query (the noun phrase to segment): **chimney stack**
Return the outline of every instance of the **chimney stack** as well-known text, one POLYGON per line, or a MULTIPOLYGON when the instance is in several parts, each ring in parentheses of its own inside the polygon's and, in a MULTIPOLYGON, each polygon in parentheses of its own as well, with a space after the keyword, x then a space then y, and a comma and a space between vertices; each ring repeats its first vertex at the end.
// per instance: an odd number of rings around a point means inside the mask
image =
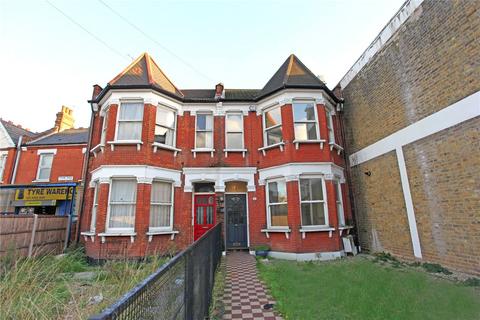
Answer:
POLYGON ((225 98, 225 94, 224 87, 223 83, 218 83, 215 87, 215 99, 218 100, 223 99, 225 98))
POLYGON ((55 126, 54 127, 57 132, 60 132, 65 130, 68 129, 74 128, 74 123, 75 121, 73 115, 73 110, 65 106, 62 106, 61 111, 56 114, 55 126))

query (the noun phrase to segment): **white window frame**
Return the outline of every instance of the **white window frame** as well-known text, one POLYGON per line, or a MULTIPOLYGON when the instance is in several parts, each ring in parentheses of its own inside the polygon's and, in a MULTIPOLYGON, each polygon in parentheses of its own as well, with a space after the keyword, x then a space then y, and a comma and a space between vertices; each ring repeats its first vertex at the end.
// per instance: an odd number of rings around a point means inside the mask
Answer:
POLYGON ((335 136, 333 120, 333 115, 331 111, 327 108, 326 107, 327 125, 328 140, 330 144, 335 144, 335 136))
POLYGON ((341 183, 339 180, 333 180, 334 188, 336 188, 336 209, 337 213, 338 225, 340 227, 345 227, 346 225, 344 208, 343 201, 343 195, 341 183))
POLYGON ((265 182, 266 199, 267 219, 267 229, 270 230, 280 229, 281 230, 287 229, 289 228, 288 221, 288 197, 287 182, 285 178, 277 178, 275 179, 270 179, 265 182), (270 206, 272 205, 287 205, 287 225, 283 226, 272 226, 271 221, 271 213, 270 206), (272 203, 270 203, 269 190, 269 183, 275 182, 279 182, 279 181, 283 182, 285 185, 285 189, 287 200, 286 202, 272 203))
POLYGON ((196 113, 195 118, 195 150, 197 151, 201 150, 210 151, 214 150, 214 129, 215 125, 214 122, 214 116, 212 112, 206 111, 201 111, 196 113), (198 115, 207 115, 212 117, 212 129, 210 130, 198 130, 197 127, 198 115), (197 132, 211 132, 211 147, 200 147, 202 148, 197 147, 197 132))
POLYGON ((3 178, 5 170, 6 163, 7 157, 7 153, 5 152, 1 152, 0 150, 0 183, 3 182, 3 178))
POLYGON ((263 137, 264 143, 264 147, 270 147, 274 146, 278 144, 283 144, 283 138, 284 140, 283 131, 283 124, 282 113, 281 115, 282 110, 280 105, 276 105, 276 106, 271 107, 264 110, 262 114, 263 137), (280 112, 280 123, 276 125, 272 126, 268 128, 266 126, 266 113, 275 109, 278 108, 280 112), (275 144, 268 144, 267 131, 274 129, 280 127, 280 129, 282 133, 282 138, 280 142, 275 144))
POLYGON ((300 207, 301 229, 306 229, 313 228, 311 229, 329 227, 329 222, 328 201, 326 189, 326 184, 325 179, 323 175, 300 175, 298 182, 299 193, 300 207), (304 225, 303 223, 302 204, 305 203, 324 203, 324 211, 325 225, 304 225), (302 200, 301 185, 301 181, 306 179, 320 179, 322 183, 323 200, 302 200))
POLYGON ((312 123, 315 125, 316 137, 315 139, 309 139, 303 140, 299 139, 295 136, 294 140, 299 142, 308 141, 316 141, 320 140, 320 134, 318 118, 318 114, 316 102, 313 100, 294 100, 292 104, 293 127, 294 131, 294 136, 295 134, 295 126, 297 123, 300 124, 307 124, 312 123), (295 120, 295 109, 294 105, 296 104, 313 104, 314 111, 314 115, 315 119, 314 120, 296 121, 295 120))
POLYGON ((43 181, 45 182, 50 181, 52 166, 53 168, 53 164, 55 153, 56 152, 40 152, 39 150, 38 156, 39 154, 39 158, 37 170, 36 179, 35 181, 43 181), (51 155, 52 157, 52 161, 51 165, 49 169, 50 169, 49 177, 41 179, 39 176, 41 168, 42 169, 46 168, 48 167, 43 167, 41 166, 42 160, 43 157, 47 155, 51 155))
POLYGON ((156 179, 152 181, 152 190, 153 188, 153 183, 157 182, 166 183, 170 184, 171 190, 171 198, 169 203, 163 203, 159 202, 157 203, 153 203, 151 197, 150 200, 150 215, 152 214, 151 209, 152 205, 157 205, 161 206, 170 205, 170 225, 166 227, 154 227, 150 226, 150 218, 149 221, 149 232, 168 231, 173 231, 174 206, 174 186, 173 182, 164 180, 156 179))
POLYGON ((122 100, 118 106, 117 111, 116 119, 115 142, 131 142, 135 143, 142 140, 143 128, 143 119, 145 115, 145 105, 143 100, 122 100), (142 124, 140 134, 140 138, 138 139, 129 139, 119 140, 118 138, 119 124, 121 122, 139 122, 142 124), (142 119, 140 120, 120 120, 120 116, 122 105, 127 105, 129 104, 142 104, 143 107, 142 112, 142 119))
POLYGON ((225 116, 225 150, 242 150, 245 148, 244 137, 244 116, 242 112, 235 112, 231 111, 233 112, 227 112, 225 116), (242 117, 241 118, 241 131, 228 131, 227 127, 227 123, 228 117, 233 115, 242 117), (230 133, 241 133, 242 137, 241 140, 243 145, 239 148, 230 148, 228 145, 228 134, 230 133))
POLYGON ((136 202, 138 194, 138 183, 137 178, 133 177, 111 177, 109 183, 109 190, 107 208, 106 225, 105 227, 106 233, 125 233, 127 234, 134 233, 135 228, 136 214, 136 208, 137 210, 136 202), (122 202, 122 204, 129 204, 134 205, 135 209, 133 213, 133 227, 129 228, 121 228, 109 227, 110 216, 111 208, 111 202, 112 188, 114 180, 130 180, 135 182, 136 194, 134 201, 130 203, 126 202, 122 202))
POLYGON ((100 185, 99 182, 94 182, 94 193, 92 206, 91 215, 90 228, 90 232, 95 233, 96 229, 97 214, 98 206, 98 194, 100 185))
POLYGON ((163 125, 157 124, 157 117, 156 119, 157 112, 155 115, 155 120, 154 139, 154 143, 158 145, 176 148, 176 143, 177 123, 177 111, 174 109, 167 106, 161 105, 157 105, 156 110, 156 112, 160 109, 166 110, 170 112, 173 112, 174 116, 174 123, 173 127, 168 127, 163 125), (155 131, 157 126, 171 130, 173 130, 173 138, 172 145, 161 143, 155 141, 155 131))
POLYGON ((105 145, 106 141, 106 137, 108 121, 108 114, 109 110, 108 109, 104 111, 103 121, 102 124, 102 128, 100 144, 103 145, 105 145))

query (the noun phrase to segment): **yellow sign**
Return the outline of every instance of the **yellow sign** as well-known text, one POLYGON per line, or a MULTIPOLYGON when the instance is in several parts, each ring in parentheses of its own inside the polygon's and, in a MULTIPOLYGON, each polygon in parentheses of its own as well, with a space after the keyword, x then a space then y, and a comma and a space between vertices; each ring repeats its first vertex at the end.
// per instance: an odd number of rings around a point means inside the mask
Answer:
POLYGON ((17 189, 15 195, 15 200, 35 201, 54 200, 61 200, 72 199, 73 187, 46 187, 44 188, 33 188, 17 189))

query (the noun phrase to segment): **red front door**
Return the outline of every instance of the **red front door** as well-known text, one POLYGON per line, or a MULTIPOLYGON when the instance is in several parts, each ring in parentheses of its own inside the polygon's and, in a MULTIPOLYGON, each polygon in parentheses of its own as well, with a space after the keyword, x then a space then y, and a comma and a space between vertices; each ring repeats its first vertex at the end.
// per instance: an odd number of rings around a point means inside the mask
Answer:
POLYGON ((215 207, 215 194, 209 194, 205 195, 194 195, 194 217, 195 221, 194 226, 194 240, 198 239, 207 231, 214 226, 216 221, 215 207))

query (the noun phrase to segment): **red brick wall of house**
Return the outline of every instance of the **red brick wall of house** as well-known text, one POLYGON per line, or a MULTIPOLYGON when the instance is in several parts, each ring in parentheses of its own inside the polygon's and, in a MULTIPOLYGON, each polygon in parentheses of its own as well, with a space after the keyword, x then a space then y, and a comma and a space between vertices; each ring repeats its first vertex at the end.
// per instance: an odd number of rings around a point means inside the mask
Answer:
POLYGON ((40 155, 37 154, 38 150, 51 149, 57 149, 56 154, 54 155, 49 183, 50 182, 58 182, 58 176, 73 176, 73 181, 78 181, 82 179, 82 170, 85 154, 81 150, 87 146, 85 145, 74 145, 70 146, 67 145, 63 146, 44 146, 40 147, 28 146, 26 151, 22 151, 19 162, 16 175, 15 184, 27 184, 31 183, 36 179, 40 155))
MULTIPOLYGON (((298 151, 293 143, 294 137, 292 105, 288 104, 281 107, 283 139, 285 143, 284 152, 277 148, 267 150, 265 156, 257 149, 263 147, 263 137, 262 116, 250 111, 244 118, 244 136, 245 148, 249 150, 244 157, 239 153, 230 153, 225 158, 225 116, 214 116, 214 157, 207 153, 197 153, 195 158, 191 150, 194 146, 195 136, 195 116, 186 111, 182 116, 177 115, 176 147, 182 150, 175 157, 172 151, 160 149, 155 153, 152 146, 154 138, 156 106, 145 104, 142 135, 142 144, 139 151, 136 145, 121 146, 115 145, 113 152, 107 142, 103 152, 96 152, 95 156, 90 157, 89 172, 103 165, 145 165, 173 169, 181 171, 185 167, 256 167, 260 169, 295 162, 332 162, 344 168, 343 155, 338 155, 335 149, 331 151, 328 145, 328 135, 325 108, 322 104, 317 105, 321 139, 327 140, 322 150, 318 144, 300 144, 298 151)), ((94 243, 87 237, 85 243, 88 255, 93 258, 138 257, 159 252, 163 253, 182 249, 193 241, 192 210, 192 193, 184 192, 183 187, 175 187, 174 206, 174 229, 179 231, 174 240, 170 240, 170 235, 156 235, 150 243, 146 234, 148 230, 151 185, 147 184, 138 184, 138 192, 135 230, 137 234, 134 242, 130 243, 130 237, 106 237, 105 243, 101 243, 100 238, 96 237, 94 243)), ((266 227, 265 186, 258 185, 258 173, 256 178, 256 192, 248 192, 249 228, 250 245, 269 244, 274 251, 297 252, 297 253, 342 250, 338 229, 330 238, 328 232, 315 232, 307 233, 304 239, 299 231, 301 224, 298 181, 287 181, 289 224, 292 231, 287 240, 284 233, 270 233, 268 238, 260 231, 266 227)), ((97 233, 104 232, 108 197, 108 184, 101 184, 97 221, 97 233)), ((112 104, 109 109, 106 142, 114 140, 118 105, 112 104)), ((327 180, 330 225, 337 226, 337 217, 333 185, 327 180)), ((89 187, 84 206, 84 217, 81 230, 88 231, 93 195, 93 189, 89 187)), ((103 119, 96 113, 94 121, 92 139, 92 147, 99 143, 103 119)), ((346 188, 342 186, 344 190, 344 205, 347 218, 351 215, 346 188)), ((340 135, 337 133, 337 143, 341 145, 340 135)), ((224 215, 217 215, 219 221, 224 215)), ((338 122, 334 121, 337 130, 338 122)))

